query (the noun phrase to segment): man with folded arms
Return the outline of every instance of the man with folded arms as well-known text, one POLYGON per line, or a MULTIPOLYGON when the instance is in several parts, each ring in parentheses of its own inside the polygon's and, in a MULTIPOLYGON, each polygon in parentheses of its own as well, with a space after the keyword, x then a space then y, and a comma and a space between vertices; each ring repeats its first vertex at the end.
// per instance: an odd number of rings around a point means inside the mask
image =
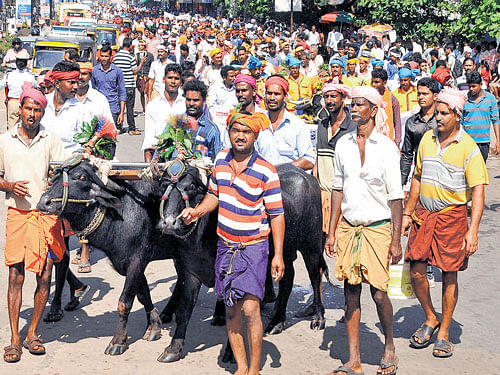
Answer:
POLYGON ((405 232, 411 227, 405 259, 411 262, 411 273, 413 289, 426 315, 426 320, 410 339, 410 345, 415 348, 422 348, 429 345, 434 333, 438 331, 433 353, 434 357, 450 357, 453 353, 453 346, 449 341, 449 328, 458 298, 458 286, 457 271, 466 270, 468 263, 468 258, 478 250, 478 230, 484 204, 484 185, 488 184, 487 170, 479 148, 472 138, 468 135, 460 125, 465 99, 464 93, 456 89, 444 88, 437 96, 436 118, 437 128, 426 132, 422 138, 418 150, 415 170, 408 201, 403 214, 403 228, 405 232), (426 267, 429 264, 442 269, 442 317, 440 322, 432 303, 426 276, 426 267), (469 226, 467 216, 467 203, 472 195, 472 206, 469 226))
POLYGON ((53 262, 59 262, 66 250, 63 238, 61 223, 56 215, 46 215, 36 210, 36 206, 48 182, 49 160, 63 160, 65 156, 63 145, 56 134, 48 132, 40 123, 48 102, 41 91, 34 89, 30 83, 25 83, 20 98, 20 122, 7 132, 0 135, 0 190, 6 192, 6 204, 8 208, 6 223, 5 262, 9 268, 8 297, 8 306, 11 331, 11 344, 4 348, 4 361, 10 363, 19 361, 22 353, 19 329, 19 315, 22 302, 22 290, 26 269, 36 274, 37 287, 35 291, 33 315, 23 346, 33 354, 45 354, 45 348, 36 331, 48 297, 53 262))

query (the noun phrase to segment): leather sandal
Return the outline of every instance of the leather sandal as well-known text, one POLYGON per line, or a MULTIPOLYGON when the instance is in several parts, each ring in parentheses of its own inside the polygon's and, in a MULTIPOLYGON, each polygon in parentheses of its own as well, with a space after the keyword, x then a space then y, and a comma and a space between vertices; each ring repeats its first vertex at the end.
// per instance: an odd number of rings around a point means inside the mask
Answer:
POLYGON ((28 349, 28 350, 31 354, 38 355, 42 355, 46 353, 46 351, 41 339, 39 336, 33 336, 31 337, 26 339, 23 343, 24 348, 28 349), (39 347, 36 349, 34 348, 39 347))
POLYGON ((4 348, 4 354, 3 358, 5 362, 10 363, 15 363, 19 361, 21 359, 22 349, 19 345, 11 344, 5 347, 4 348), (10 356, 12 358, 7 358, 10 356))

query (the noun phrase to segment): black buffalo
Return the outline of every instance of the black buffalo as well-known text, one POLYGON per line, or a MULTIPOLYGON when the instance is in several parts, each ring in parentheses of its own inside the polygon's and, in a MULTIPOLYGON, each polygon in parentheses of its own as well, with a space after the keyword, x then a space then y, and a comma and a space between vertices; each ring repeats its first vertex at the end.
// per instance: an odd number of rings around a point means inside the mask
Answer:
POLYGON ((115 355, 122 354, 127 348, 127 321, 135 295, 144 306, 147 316, 147 328, 143 338, 150 341, 161 338, 161 319, 152 302, 148 285, 144 272, 149 262, 162 259, 174 259, 179 278, 184 287, 178 296, 179 302, 175 307, 176 320, 177 326, 172 340, 158 360, 168 362, 180 359, 188 323, 197 300, 199 290, 202 282, 209 287, 214 285, 213 265, 215 261, 215 254, 195 253, 195 251, 179 251, 174 238, 163 233, 157 226, 160 220, 159 209, 161 192, 157 182, 133 181, 112 181, 105 185, 98 176, 96 167, 84 160, 75 166, 67 167, 69 200, 63 211, 60 199, 63 195, 62 169, 57 171, 50 189, 43 194, 37 207, 41 211, 47 213, 56 213, 68 220, 72 228, 77 232, 83 231, 92 221, 98 208, 105 209, 105 215, 103 221, 93 233, 88 236, 89 244, 105 251, 117 273, 126 277, 125 284, 118 303, 119 323, 114 336, 105 351, 106 354, 115 355), (77 203, 71 200, 82 200, 77 203), (85 204, 89 199, 91 204, 85 204))
MULTIPOLYGON (((313 316, 310 329, 321 329, 325 328, 324 308, 322 304, 320 286, 322 272, 328 272, 322 253, 322 216, 320 190, 316 179, 302 170, 290 164, 285 164, 277 167, 281 185, 286 224, 284 248, 284 256, 285 270, 283 279, 279 282, 279 292, 271 319, 265 330, 268 333, 279 333, 283 330, 286 317, 286 307, 293 286, 294 274, 293 263, 297 257, 297 250, 302 253, 313 289, 313 303, 310 309, 313 316)), ((217 212, 215 211, 186 227, 179 215, 186 206, 186 195, 189 200, 189 204, 192 208, 202 200, 207 191, 206 184, 201 181, 199 170, 189 165, 181 176, 173 179, 168 174, 164 174, 161 181, 161 188, 170 192, 163 210, 163 216, 160 227, 165 233, 181 239, 183 250, 196 254, 215 254, 217 239, 216 229, 217 221, 217 212)), ((186 284, 177 283, 171 299, 161 316, 166 319, 171 319, 176 302, 174 297, 179 294, 186 284)), ((218 302, 214 321, 220 323, 220 316, 224 311, 223 306, 218 302)), ((266 296, 272 295, 272 281, 269 272, 266 283, 266 296)), ((274 249, 270 240, 270 260, 274 255, 274 249)), ((213 267, 213 263, 206 263, 204 267, 213 267)))

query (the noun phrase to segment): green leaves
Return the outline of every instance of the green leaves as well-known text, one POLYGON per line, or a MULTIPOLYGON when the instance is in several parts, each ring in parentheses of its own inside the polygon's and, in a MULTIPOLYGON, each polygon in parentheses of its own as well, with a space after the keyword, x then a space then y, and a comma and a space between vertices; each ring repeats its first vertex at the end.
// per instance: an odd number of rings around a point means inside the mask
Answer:
POLYGON ((465 0, 455 1, 433 0, 359 0, 355 13, 358 19, 362 19, 362 25, 378 22, 390 24, 404 40, 415 36, 420 40, 431 42, 455 36, 460 38, 472 40, 480 39, 487 33, 494 37, 500 37, 500 2, 496 0, 465 0))

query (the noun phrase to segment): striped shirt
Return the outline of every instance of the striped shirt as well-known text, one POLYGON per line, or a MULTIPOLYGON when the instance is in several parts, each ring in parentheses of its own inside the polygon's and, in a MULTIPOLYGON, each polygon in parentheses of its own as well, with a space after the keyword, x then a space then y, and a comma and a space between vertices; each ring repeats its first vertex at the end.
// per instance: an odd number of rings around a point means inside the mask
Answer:
POLYGON ((115 56, 113 60, 113 64, 120 68, 122 70, 124 78, 126 88, 136 88, 136 82, 135 82, 133 70, 137 69, 137 63, 135 58, 133 54, 128 51, 121 49, 115 56))
POLYGON ((465 130, 473 139, 477 143, 490 143, 490 124, 493 124, 493 126, 500 125, 499 112, 496 99, 491 93, 485 92, 483 89, 479 102, 475 103, 474 99, 469 98, 466 102, 463 109, 462 124, 465 130))
POLYGON ((471 137, 461 128, 456 138, 443 148, 440 147, 437 128, 427 131, 423 136, 419 146, 414 176, 420 176, 420 202, 424 208, 430 211, 439 211, 451 205, 465 205, 470 198, 470 188, 482 184, 488 184, 488 177, 485 164, 478 147, 471 137))
POLYGON ((279 177, 274 166, 263 159, 255 150, 244 170, 236 174, 232 161, 234 157, 230 148, 222 151, 217 155, 209 184, 209 192, 218 198, 219 202, 217 234, 225 241, 235 243, 246 243, 260 239, 264 239, 268 236, 270 231, 268 215, 277 215, 284 214, 279 177))

